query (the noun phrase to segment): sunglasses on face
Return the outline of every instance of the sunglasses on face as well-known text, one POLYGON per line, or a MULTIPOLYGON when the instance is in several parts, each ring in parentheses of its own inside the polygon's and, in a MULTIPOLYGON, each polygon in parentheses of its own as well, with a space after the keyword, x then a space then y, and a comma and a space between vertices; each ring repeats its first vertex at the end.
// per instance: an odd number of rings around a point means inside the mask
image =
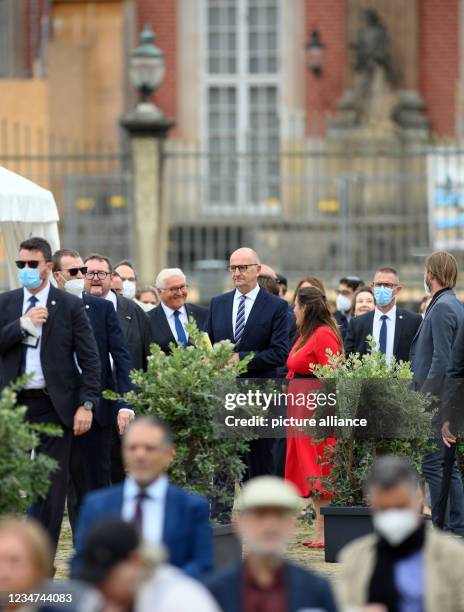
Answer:
POLYGON ((16 260, 16 265, 18 269, 24 269, 26 266, 30 268, 35 269, 39 266, 41 262, 37 260, 24 261, 20 260, 16 260))
POLYGON ((87 266, 85 266, 81 267, 72 268, 65 270, 60 270, 63 272, 67 272, 73 277, 77 275, 79 271, 84 275, 87 273, 87 266))

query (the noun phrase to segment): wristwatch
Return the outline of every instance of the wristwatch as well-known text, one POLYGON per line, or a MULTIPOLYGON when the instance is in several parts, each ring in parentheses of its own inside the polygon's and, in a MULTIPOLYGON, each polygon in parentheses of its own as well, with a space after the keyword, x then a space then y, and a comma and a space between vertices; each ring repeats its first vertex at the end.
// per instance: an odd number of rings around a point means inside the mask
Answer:
POLYGON ((86 400, 85 402, 84 400, 83 406, 85 410, 92 411, 94 407, 94 403, 91 401, 90 400, 86 400))

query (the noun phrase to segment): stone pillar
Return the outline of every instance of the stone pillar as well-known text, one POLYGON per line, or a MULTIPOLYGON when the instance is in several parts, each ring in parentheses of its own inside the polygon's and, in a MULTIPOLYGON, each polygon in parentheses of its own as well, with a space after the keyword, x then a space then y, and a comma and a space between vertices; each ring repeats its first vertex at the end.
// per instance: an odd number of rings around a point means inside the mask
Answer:
POLYGON ((142 284, 148 283, 153 284, 158 272, 167 265, 168 232, 168 222, 163 199, 163 154, 164 142, 169 130, 175 123, 171 120, 166 118, 157 111, 145 110, 141 104, 137 109, 128 113, 122 117, 121 124, 129 133, 131 148, 133 172, 133 206, 134 210, 133 229, 133 238, 135 247, 137 271, 142 284))

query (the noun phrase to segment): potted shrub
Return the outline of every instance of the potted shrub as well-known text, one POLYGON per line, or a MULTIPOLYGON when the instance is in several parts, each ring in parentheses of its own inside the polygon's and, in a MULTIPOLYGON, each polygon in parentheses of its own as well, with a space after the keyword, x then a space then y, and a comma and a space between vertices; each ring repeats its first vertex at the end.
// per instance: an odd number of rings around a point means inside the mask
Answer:
POLYGON ((47 493, 50 475, 57 466, 57 462, 43 454, 36 454, 31 461, 31 451, 38 445, 40 432, 50 435, 59 435, 59 428, 53 426, 38 425, 27 422, 24 418, 26 407, 17 405, 16 390, 21 380, 16 385, 8 387, 2 390, 0 394, 0 480, 1 484, 0 507, 0 514, 20 514, 27 510, 29 506, 47 493))
POLYGON ((363 487, 368 473, 377 455, 389 453, 407 456, 412 460, 420 473, 422 455, 431 448, 431 423, 433 415, 429 408, 430 398, 414 390, 412 384, 412 374, 409 362, 396 362, 393 358, 389 365, 379 351, 374 350, 360 357, 357 353, 351 355, 346 359, 339 355, 330 355, 328 365, 315 367, 314 373, 325 385, 324 393, 336 392, 337 402, 334 408, 318 406, 316 416, 317 424, 314 432, 319 438, 335 437, 335 446, 328 448, 324 460, 331 465, 330 474, 321 479, 323 486, 331 495, 331 504, 321 510, 324 516, 325 548, 325 561, 334 562, 340 549, 350 541, 372 530, 370 514, 364 494, 363 487), (365 418, 367 424, 363 427, 346 426, 347 419, 365 418), (334 418, 327 427, 327 417, 337 417, 339 425, 334 418))
MULTIPOLYGON (((211 501, 232 506, 235 482, 241 480, 245 467, 242 458, 248 449, 247 441, 242 438, 218 436, 215 426, 215 417, 222 399, 219 388, 224 383, 233 384, 236 378, 245 372, 251 356, 234 363, 228 363, 234 352, 234 345, 229 341, 223 341, 212 346, 207 335, 200 331, 192 320, 187 327, 190 343, 188 347, 172 344, 171 353, 167 355, 155 343, 151 347, 151 354, 148 359, 147 371, 132 371, 131 378, 138 391, 119 396, 106 390, 105 396, 112 399, 121 399, 134 406, 136 414, 152 414, 169 424, 172 430, 176 451, 175 457, 168 474, 173 483, 205 496, 211 501), (215 478, 218 474, 224 475, 219 484, 215 478)), ((220 525, 215 528, 216 552, 217 561, 220 565, 223 558, 230 560, 240 555, 240 550, 230 525, 220 525)))

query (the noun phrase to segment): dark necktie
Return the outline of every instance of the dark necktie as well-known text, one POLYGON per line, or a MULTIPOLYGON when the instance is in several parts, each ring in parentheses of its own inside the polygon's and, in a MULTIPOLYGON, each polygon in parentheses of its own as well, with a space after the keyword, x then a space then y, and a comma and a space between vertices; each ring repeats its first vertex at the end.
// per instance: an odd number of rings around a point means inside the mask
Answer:
POLYGON ((380 318, 382 322, 381 325, 379 337, 379 349, 381 353, 386 354, 387 346, 387 322, 386 324, 387 319, 387 315, 382 315, 380 318))
POLYGON ((234 337, 236 346, 238 345, 242 337, 245 325, 245 305, 246 295, 241 295, 240 300, 236 318, 235 333, 234 337))
MULTIPOLYGON (((20 371, 19 374, 22 375, 26 372, 26 355, 28 347, 27 345, 23 344, 22 347, 20 367, 20 371)), ((39 300, 33 295, 28 300, 29 304, 24 314, 26 314, 30 310, 35 307, 39 300)))
POLYGON ((183 326, 181 321, 180 320, 180 311, 176 310, 174 313, 175 321, 175 327, 177 335, 178 341, 178 343, 182 343, 185 347, 188 346, 188 340, 183 326))
POLYGON ((143 501, 148 498, 148 497, 144 489, 141 489, 136 497, 136 503, 134 516, 133 521, 141 534, 143 530, 143 501))

